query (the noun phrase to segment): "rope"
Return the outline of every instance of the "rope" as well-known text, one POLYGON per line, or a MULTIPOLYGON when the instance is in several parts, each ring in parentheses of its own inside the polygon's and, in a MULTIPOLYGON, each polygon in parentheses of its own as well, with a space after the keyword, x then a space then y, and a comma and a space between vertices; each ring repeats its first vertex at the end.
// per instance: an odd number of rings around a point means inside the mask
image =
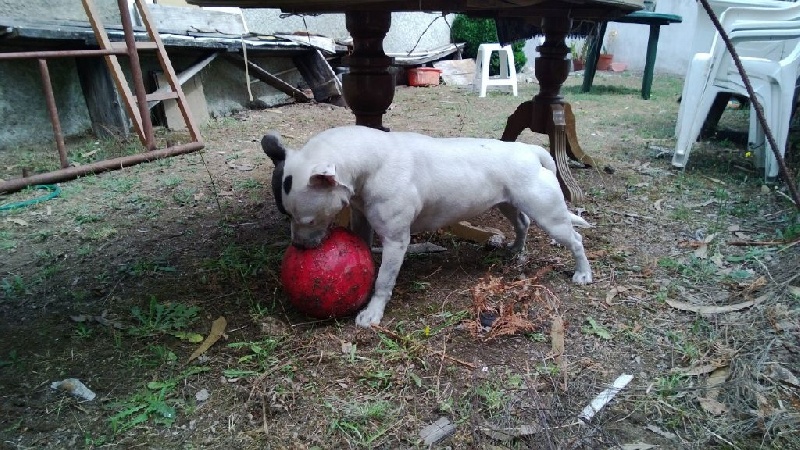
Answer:
POLYGON ((742 79, 755 112, 778 163, 781 175, 785 180, 793 199, 796 208, 800 211, 800 196, 794 183, 794 177, 790 172, 779 150, 773 134, 767 123, 763 109, 755 94, 754 90, 746 73, 739 57, 729 37, 711 8, 707 0, 699 0, 724 42, 742 79))
POLYGON ((5 211, 22 208, 46 201, 59 196, 61 192, 60 188, 56 185, 35 185, 32 189, 41 190, 46 190, 51 191, 46 195, 30 199, 28 200, 0 205, 0 211, 5 211))

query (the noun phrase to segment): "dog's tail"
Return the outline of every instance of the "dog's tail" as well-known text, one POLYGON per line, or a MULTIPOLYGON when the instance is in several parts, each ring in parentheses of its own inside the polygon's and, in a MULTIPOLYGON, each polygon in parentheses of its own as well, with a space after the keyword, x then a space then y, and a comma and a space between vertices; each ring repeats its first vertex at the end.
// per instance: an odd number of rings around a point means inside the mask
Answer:
POLYGON ((575 215, 577 214, 570 213, 571 223, 572 221, 573 226, 575 226, 583 228, 590 228, 593 226, 585 220, 579 216, 575 215))

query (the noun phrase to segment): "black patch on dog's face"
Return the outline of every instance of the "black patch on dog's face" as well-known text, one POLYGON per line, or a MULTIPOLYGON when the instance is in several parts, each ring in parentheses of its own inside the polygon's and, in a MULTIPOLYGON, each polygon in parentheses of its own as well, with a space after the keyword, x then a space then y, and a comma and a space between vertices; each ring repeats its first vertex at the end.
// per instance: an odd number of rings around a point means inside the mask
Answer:
POLYGON ((292 175, 291 175, 284 177, 283 184, 283 188, 286 195, 290 193, 292 185, 292 175))

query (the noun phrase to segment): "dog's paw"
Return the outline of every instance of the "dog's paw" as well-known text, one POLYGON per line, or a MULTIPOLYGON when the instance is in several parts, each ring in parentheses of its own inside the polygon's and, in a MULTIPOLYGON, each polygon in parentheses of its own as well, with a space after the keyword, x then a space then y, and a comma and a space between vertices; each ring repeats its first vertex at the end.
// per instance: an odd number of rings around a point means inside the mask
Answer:
POLYGON ((592 275, 590 271, 582 272, 576 271, 573 276, 572 280, 575 284, 582 285, 588 284, 592 282, 592 275))
POLYGON ((379 325, 383 315, 383 310, 377 311, 370 309, 372 308, 367 307, 358 314, 356 318, 356 325, 360 327, 366 328, 370 328, 375 325, 379 325))

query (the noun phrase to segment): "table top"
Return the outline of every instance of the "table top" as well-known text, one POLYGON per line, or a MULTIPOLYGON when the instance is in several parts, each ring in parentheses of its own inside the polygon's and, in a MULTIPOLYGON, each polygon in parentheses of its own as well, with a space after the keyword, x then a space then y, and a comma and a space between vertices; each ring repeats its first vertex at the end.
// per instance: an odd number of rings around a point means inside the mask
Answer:
POLYGON ((612 22, 625 23, 660 25, 667 25, 673 23, 678 23, 682 22, 682 18, 680 15, 642 11, 635 11, 633 13, 613 19, 612 22))
POLYGON ((489 13, 499 17, 527 17, 566 16, 585 19, 614 17, 643 9, 643 0, 188 0, 188 3, 201 6, 227 6, 249 8, 278 8, 288 13, 314 13, 358 11, 435 11, 483 14, 489 13))

